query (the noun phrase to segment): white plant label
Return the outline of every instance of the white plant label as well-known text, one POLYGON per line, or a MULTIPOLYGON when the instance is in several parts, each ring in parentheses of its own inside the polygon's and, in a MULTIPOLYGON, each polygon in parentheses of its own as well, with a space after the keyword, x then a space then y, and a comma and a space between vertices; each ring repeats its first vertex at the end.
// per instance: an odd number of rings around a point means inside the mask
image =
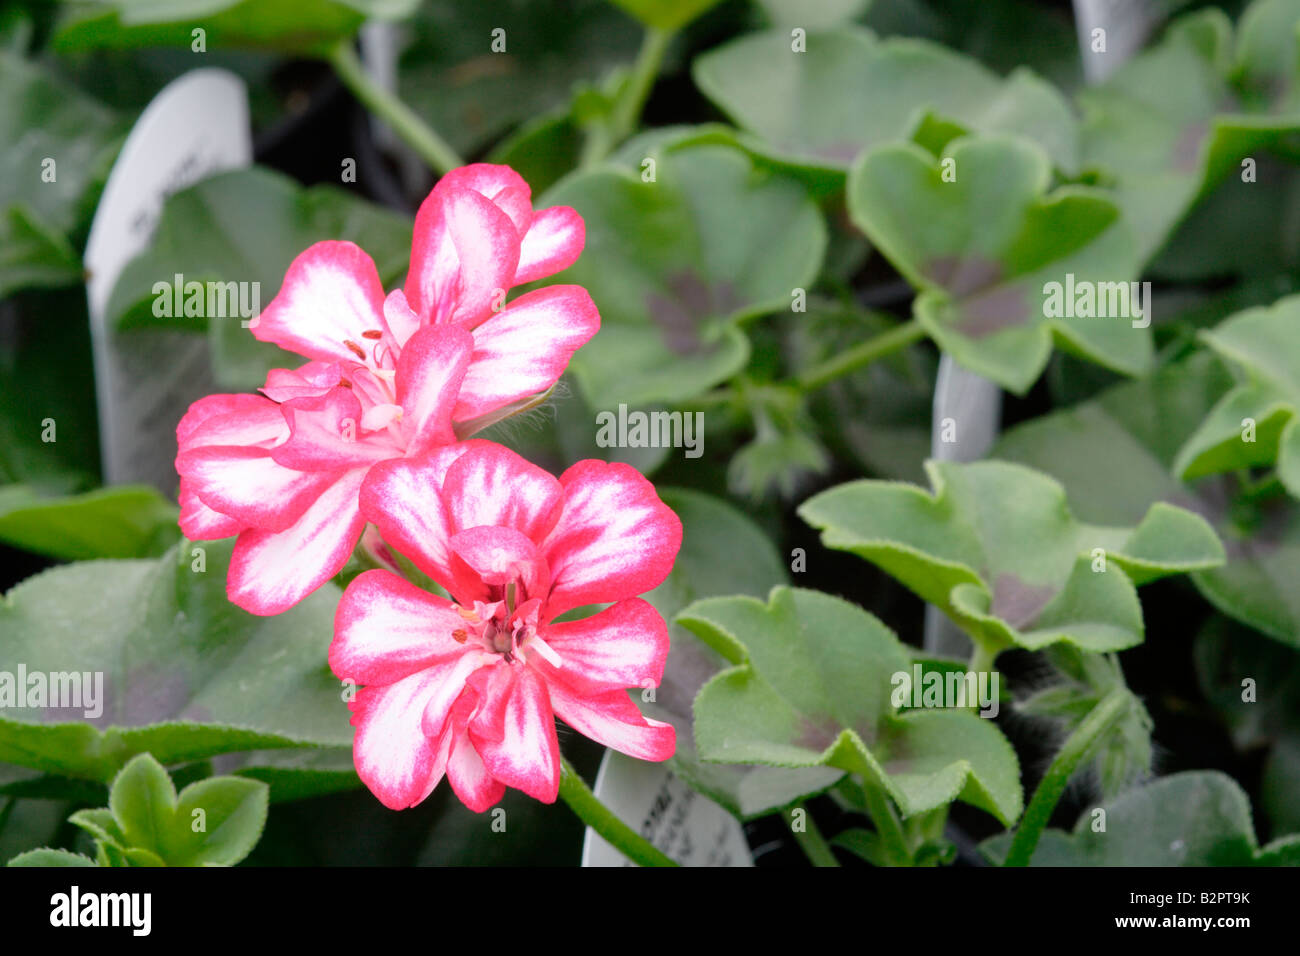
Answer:
POLYGON ((111 292, 125 265, 147 246, 167 196, 217 172, 248 166, 253 158, 244 81, 224 70, 204 68, 179 77, 157 95, 134 126, 110 174, 90 231, 85 258, 105 483, 148 483, 171 495, 178 483, 174 468, 176 423, 192 401, 217 390, 212 382, 206 337, 189 332, 143 329, 120 332, 110 327, 106 310, 111 292))
MULTIPOLYGON (((634 759, 609 750, 602 761, 593 790, 598 799, 621 819, 660 850, 684 866, 752 866, 753 862, 742 827, 732 815, 714 802, 694 791, 662 765, 634 759)), ((582 865, 595 867, 632 866, 632 862, 588 827, 583 848, 582 865)))

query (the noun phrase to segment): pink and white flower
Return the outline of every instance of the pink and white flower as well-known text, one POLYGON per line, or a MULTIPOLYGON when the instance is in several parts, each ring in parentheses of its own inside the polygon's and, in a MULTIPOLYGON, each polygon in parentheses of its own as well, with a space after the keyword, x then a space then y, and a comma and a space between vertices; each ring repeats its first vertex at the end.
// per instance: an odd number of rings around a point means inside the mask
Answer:
POLYGON ((533 210, 528 185, 508 167, 479 164, 457 169, 443 178, 418 210, 406 288, 385 295, 375 264, 361 248, 347 241, 319 241, 293 260, 278 294, 253 326, 255 336, 310 359, 298 369, 272 371, 260 395, 213 395, 193 404, 177 428, 182 531, 193 540, 239 535, 227 581, 230 600, 256 614, 279 614, 342 569, 365 524, 357 502, 362 481, 375 463, 444 446, 518 409, 555 384, 574 353, 599 329, 599 315, 588 293, 577 285, 555 285, 504 302, 508 289, 562 271, 580 255, 585 236, 582 218, 568 206, 533 210))
POLYGON ((637 596, 658 586, 671 570, 681 543, 681 523, 646 479, 629 466, 590 460, 574 464, 558 479, 494 443, 474 440, 433 450, 419 458, 387 461, 373 467, 361 490, 362 510, 389 546, 404 554, 453 597, 451 601, 427 592, 384 570, 366 571, 349 585, 339 605, 329 663, 336 677, 363 685, 353 700, 354 762, 362 781, 391 809, 407 808, 422 802, 445 775, 464 804, 479 813, 494 805, 510 786, 548 803, 557 798, 561 769, 554 717, 606 746, 641 759, 662 761, 675 752, 674 728, 643 716, 626 691, 659 685, 669 645, 666 623, 651 605, 637 596), (609 607, 576 621, 555 620, 574 608, 609 603, 609 607))

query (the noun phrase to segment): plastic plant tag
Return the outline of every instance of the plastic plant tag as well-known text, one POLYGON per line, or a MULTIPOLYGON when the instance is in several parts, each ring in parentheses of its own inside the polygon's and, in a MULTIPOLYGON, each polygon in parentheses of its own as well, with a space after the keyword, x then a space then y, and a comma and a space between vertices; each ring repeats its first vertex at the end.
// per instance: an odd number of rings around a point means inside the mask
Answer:
POLYGON ((1143 43, 1168 11, 1177 4, 1164 0, 1074 0, 1075 20, 1085 79, 1092 85, 1101 82, 1142 47, 1143 43))
MULTIPOLYGON (((656 847, 684 866, 753 866, 753 861, 741 824, 723 808, 691 789, 662 765, 634 759, 608 750, 599 769, 593 790, 597 798, 656 847)), ((632 862, 588 827, 583 846, 582 865, 592 867, 633 866, 632 862)))
MULTIPOLYGON (((999 432, 1002 394, 998 384, 958 365, 948 354, 941 359, 937 377, 933 405, 931 458, 941 461, 969 462, 983 458, 992 446, 999 432)), ((968 656, 971 643, 952 622, 935 607, 927 605, 924 646, 929 653, 968 656)))
MULTIPOLYGON (((175 424, 190 402, 215 390, 209 368, 207 337, 189 332, 153 329, 119 331, 109 326, 106 312, 112 289, 125 265, 144 248, 151 235, 166 197, 216 172, 248 166, 252 158, 246 88, 242 80, 223 70, 204 68, 178 78, 159 93, 139 118, 110 174, 89 235, 85 257, 105 483, 148 483, 169 494, 175 490, 175 424)), ((189 277, 158 276, 178 297, 189 277)), ((206 317, 212 321, 240 321, 239 317, 206 317)))

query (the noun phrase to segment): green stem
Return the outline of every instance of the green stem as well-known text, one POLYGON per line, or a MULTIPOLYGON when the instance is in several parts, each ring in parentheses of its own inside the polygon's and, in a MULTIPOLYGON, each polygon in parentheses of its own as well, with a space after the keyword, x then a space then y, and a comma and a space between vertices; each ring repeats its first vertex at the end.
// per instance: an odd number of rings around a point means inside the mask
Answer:
POLYGON ((807 857, 815 867, 838 867, 839 865, 829 845, 824 838, 813 819, 810 811, 800 803, 786 808, 782 815, 788 828, 807 857), (804 829, 796 831, 792 818, 795 810, 802 810, 804 829))
MULTIPOLYGON (((794 378, 771 383, 770 388, 792 387, 806 393, 823 387, 838 378, 882 358, 899 351, 923 338, 926 333, 917 321, 913 319, 864 341, 831 359, 806 370, 794 378)), ((733 387, 723 387, 679 404, 685 410, 705 409, 736 402, 741 393, 733 387)))
POLYGON ((674 32, 651 27, 646 30, 639 52, 628 77, 620 90, 608 122, 597 125, 589 132, 581 158, 581 166, 588 166, 602 159, 616 146, 632 133, 638 123, 642 110, 661 67, 662 61, 674 32))
POLYGON ((453 148, 401 100, 378 84, 367 73, 349 41, 343 41, 332 50, 327 58, 340 79, 360 102, 384 121, 435 170, 443 174, 466 164, 453 148))
POLYGON ((1027 866, 1039 841, 1042 833, 1074 772, 1087 756, 1095 744, 1128 710, 1130 693, 1126 688, 1120 687, 1113 690, 1100 700, 1069 737, 1053 761, 1034 794, 1022 818, 1005 861, 1004 866, 1027 866))
POLYGON ((636 833, 599 801, 566 759, 561 758, 561 777, 559 795, 582 821, 618 850, 638 864, 644 866, 677 866, 678 864, 636 833))
POLYGON ((996 670, 995 662, 999 649, 991 649, 979 641, 973 641, 973 650, 968 665, 968 671, 975 673, 987 672, 991 673, 996 670))
POLYGON ((794 381, 802 392, 813 391, 844 375, 856 370, 878 359, 902 350, 925 336, 925 331, 916 319, 912 319, 876 336, 872 337, 822 363, 804 371, 794 381))
POLYGON ((899 865, 910 865, 913 858, 911 844, 889 798, 882 785, 864 776, 863 781, 863 791, 866 802, 866 810, 874 825, 877 833, 890 856, 899 865))

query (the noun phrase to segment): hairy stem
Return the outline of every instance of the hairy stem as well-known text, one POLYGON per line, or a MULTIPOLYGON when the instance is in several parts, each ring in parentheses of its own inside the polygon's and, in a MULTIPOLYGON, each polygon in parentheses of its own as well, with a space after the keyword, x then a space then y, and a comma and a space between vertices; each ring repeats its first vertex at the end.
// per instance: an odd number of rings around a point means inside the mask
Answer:
POLYGON ((365 70, 350 41, 345 41, 336 46, 329 54, 328 60, 340 79, 363 105, 384 121, 437 172, 444 174, 455 168, 465 165, 464 161, 442 137, 401 100, 373 80, 365 70))
POLYGON ((816 867, 838 867, 839 865, 829 845, 824 838, 807 808, 801 804, 794 804, 783 811, 782 816, 789 830, 811 863, 816 867), (793 813, 797 810, 803 810, 803 829, 796 829, 793 820, 793 813))
POLYGON ((1099 701, 1088 715, 1075 729, 1056 756, 1034 794, 1022 818, 1005 861, 1004 866, 1028 866, 1042 833, 1074 772, 1088 755, 1098 740, 1128 711, 1130 692, 1122 687, 1111 691, 1099 701))
POLYGON ((561 777, 559 795, 582 821, 613 846, 632 860, 642 866, 677 866, 678 864, 636 833, 599 801, 567 760, 561 757, 561 777))

